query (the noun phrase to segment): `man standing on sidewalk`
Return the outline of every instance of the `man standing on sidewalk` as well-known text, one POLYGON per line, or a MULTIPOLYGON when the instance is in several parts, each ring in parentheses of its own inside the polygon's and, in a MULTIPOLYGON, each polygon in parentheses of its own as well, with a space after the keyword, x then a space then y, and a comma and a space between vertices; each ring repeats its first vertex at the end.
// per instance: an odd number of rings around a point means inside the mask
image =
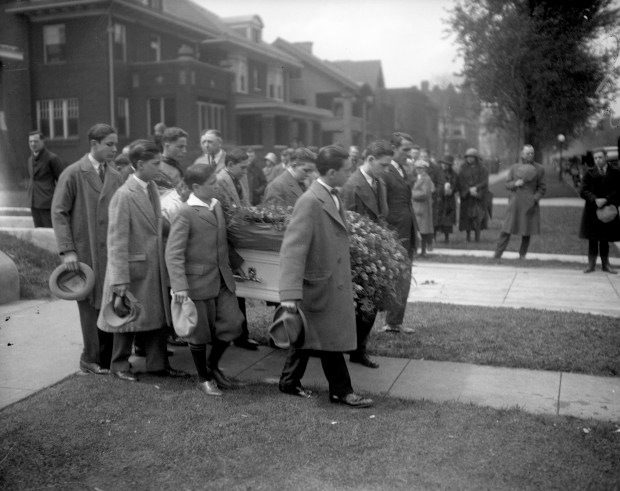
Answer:
POLYGON ((51 205, 55 187, 60 175, 64 169, 64 165, 58 156, 47 149, 44 142, 44 135, 40 132, 36 131, 29 134, 29 146, 32 153, 28 160, 28 170, 29 178, 28 191, 32 217, 35 227, 52 227, 51 210, 51 205))
MULTIPOLYGON (((352 174, 342 188, 342 197, 345 208, 367 217, 377 223, 384 222, 388 214, 387 193, 385 182, 379 176, 389 167, 394 153, 388 141, 379 140, 371 143, 364 152, 362 165, 352 174)), ((379 368, 378 364, 369 358, 366 349, 367 339, 376 319, 377 307, 375 306, 370 314, 365 314, 360 311, 356 312, 357 349, 350 354, 350 361, 371 368, 379 368)))
POLYGON ((122 176, 109 164, 113 160, 117 150, 117 133, 110 125, 100 123, 93 126, 87 133, 91 151, 81 159, 68 167, 60 176, 52 202, 52 220, 59 252, 67 269, 71 271, 79 271, 79 262, 83 262, 92 268, 95 276, 95 287, 87 298, 77 301, 84 345, 80 361, 80 368, 83 372, 97 374, 108 374, 112 352, 112 334, 99 330, 97 326, 97 321, 101 307, 103 287, 107 261, 108 208, 113 195, 122 184, 122 176))
POLYGON ((505 187, 511 191, 506 216, 496 248, 494 258, 500 259, 509 242, 511 234, 522 236, 519 252, 519 259, 524 260, 528 251, 530 240, 530 236, 540 234, 540 209, 539 202, 546 190, 544 167, 538 163, 534 162, 534 148, 530 145, 524 145, 521 155, 522 161, 513 165, 509 171, 505 187))
POLYGON ((405 167, 414 145, 412 137, 405 133, 396 132, 392 135, 391 146, 394 152, 391 164, 381 176, 386 184, 388 212, 387 221, 396 231, 404 248, 407 252, 407 271, 398 282, 400 296, 387 311, 386 324, 381 330, 398 333, 414 333, 413 329, 402 325, 406 308, 411 282, 411 272, 412 260, 416 250, 416 237, 417 225, 412 206, 412 191, 409 179, 405 167))

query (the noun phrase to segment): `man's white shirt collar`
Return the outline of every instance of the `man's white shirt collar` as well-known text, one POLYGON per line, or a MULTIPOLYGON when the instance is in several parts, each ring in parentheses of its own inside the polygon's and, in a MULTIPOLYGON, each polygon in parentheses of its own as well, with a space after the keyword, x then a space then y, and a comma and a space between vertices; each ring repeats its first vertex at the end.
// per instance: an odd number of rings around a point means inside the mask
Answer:
POLYGON ((95 159, 91 153, 90 154, 89 152, 88 157, 91 163, 97 172, 98 172, 101 163, 95 159))
POLYGON ((372 187, 375 181, 374 177, 371 176, 364 171, 362 167, 360 167, 360 170, 362 174, 365 178, 369 185, 372 187))
POLYGON ((400 165, 395 161, 393 160, 391 160, 391 164, 398 172, 400 176, 404 178, 405 177, 400 165))
POLYGON ((143 190, 148 196, 148 183, 144 181, 137 177, 138 176, 134 173, 135 174, 131 174, 131 178, 132 176, 138 183, 143 190))

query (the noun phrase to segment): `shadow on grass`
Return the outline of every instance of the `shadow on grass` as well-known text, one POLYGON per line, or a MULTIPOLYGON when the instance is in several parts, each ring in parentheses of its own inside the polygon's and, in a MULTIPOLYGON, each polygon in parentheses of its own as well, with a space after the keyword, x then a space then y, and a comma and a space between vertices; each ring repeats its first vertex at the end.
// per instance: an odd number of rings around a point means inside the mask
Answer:
POLYGON ((516 409, 496 410, 454 402, 437 404, 423 401, 381 400, 373 409, 355 410, 330 404, 325 393, 316 400, 306 400, 280 394, 275 386, 256 385, 212 399, 194 389, 193 381, 144 378, 137 384, 129 384, 109 377, 72 377, 0 412, 0 489, 263 489, 267 490, 398 489, 614 489, 620 484, 620 438, 615 425, 560 417, 538 417, 516 409))

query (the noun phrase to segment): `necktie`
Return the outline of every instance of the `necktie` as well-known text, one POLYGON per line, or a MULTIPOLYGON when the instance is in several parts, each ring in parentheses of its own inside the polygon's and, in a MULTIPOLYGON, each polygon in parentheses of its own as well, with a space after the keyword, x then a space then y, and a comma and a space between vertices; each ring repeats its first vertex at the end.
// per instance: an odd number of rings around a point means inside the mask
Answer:
POLYGON ((101 163, 99 166, 98 173, 100 178, 102 182, 104 182, 105 174, 105 163, 101 163))

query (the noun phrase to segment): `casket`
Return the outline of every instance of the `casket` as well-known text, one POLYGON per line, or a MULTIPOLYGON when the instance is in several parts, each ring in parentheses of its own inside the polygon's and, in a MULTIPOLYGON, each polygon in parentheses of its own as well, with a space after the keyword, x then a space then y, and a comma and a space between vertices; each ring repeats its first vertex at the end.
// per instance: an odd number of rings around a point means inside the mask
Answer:
POLYGON ((279 252, 253 249, 237 249, 237 252, 243 257, 244 261, 242 268, 245 273, 245 278, 235 277, 236 285, 236 295, 240 297, 253 298, 268 301, 279 302, 279 264, 280 266, 279 252))

